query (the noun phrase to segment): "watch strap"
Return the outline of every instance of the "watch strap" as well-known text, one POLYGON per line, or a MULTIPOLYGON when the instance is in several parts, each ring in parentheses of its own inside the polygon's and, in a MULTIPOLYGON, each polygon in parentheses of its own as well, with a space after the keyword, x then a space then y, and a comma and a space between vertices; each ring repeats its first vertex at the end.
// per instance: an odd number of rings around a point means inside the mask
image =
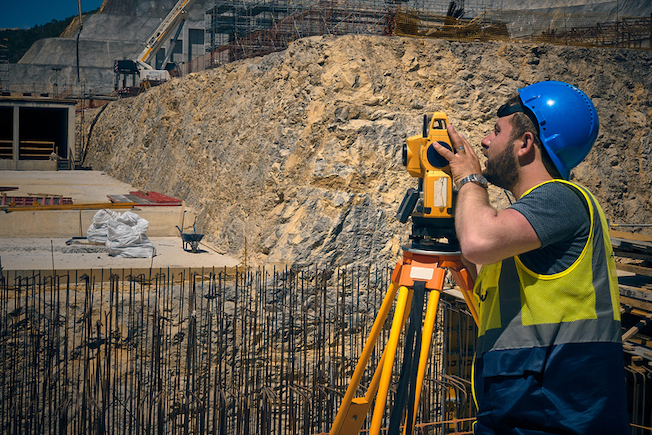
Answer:
POLYGON ((467 183, 472 182, 486 189, 488 187, 488 183, 485 177, 480 174, 470 174, 469 176, 465 177, 460 181, 456 187, 457 192, 467 183))

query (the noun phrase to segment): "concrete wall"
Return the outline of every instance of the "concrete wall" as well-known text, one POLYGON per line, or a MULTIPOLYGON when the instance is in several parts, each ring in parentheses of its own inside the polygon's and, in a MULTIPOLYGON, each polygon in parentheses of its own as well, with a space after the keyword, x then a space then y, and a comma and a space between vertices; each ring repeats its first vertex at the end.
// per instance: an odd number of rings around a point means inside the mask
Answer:
POLYGON ((0 159, 0 170, 8 170, 31 171, 57 171, 57 162, 55 161, 22 160, 14 160, 0 159))
POLYGON ((652 1, 644 0, 593 1, 589 0, 525 0, 521 1, 507 0, 493 0, 492 6, 487 8, 487 16, 492 19, 501 20, 507 23, 510 36, 515 37, 526 37, 553 29, 562 31, 570 30, 574 27, 594 26, 598 23, 606 23, 618 21, 626 17, 635 17, 639 18, 648 17, 652 14, 652 1))
MULTIPOLYGON (((6 85, 8 90, 16 92, 30 91, 57 94, 70 91, 74 96, 89 95, 108 95, 114 92, 115 85, 114 62, 121 59, 134 59, 143 49, 147 40, 160 24, 163 18, 172 8, 177 1, 167 0, 152 2, 135 0, 126 6, 137 8, 137 13, 128 14, 102 13, 85 16, 82 29, 79 35, 79 60, 77 56, 77 30, 65 34, 73 37, 43 39, 35 42, 17 64, 9 65, 6 85), (79 78, 76 70, 79 62, 79 78)), ((174 56, 176 61, 188 62, 190 48, 194 57, 205 54, 203 48, 197 45, 189 47, 189 29, 200 29, 203 33, 204 23, 204 0, 197 0, 191 9, 180 38, 183 55, 174 56)), ((174 26, 162 47, 166 53, 176 30, 174 26)), ((155 56, 150 63, 154 66, 155 56)), ((116 9, 109 7, 109 11, 116 9)))
MULTIPOLYGON (((42 238, 53 237, 60 238, 85 237, 88 229, 93 222, 93 218, 98 210, 40 210, 38 211, 13 211, 8 213, 0 212, 0 238, 42 238)), ((181 235, 175 225, 181 226, 185 208, 179 206, 171 207, 149 206, 136 208, 130 210, 149 222, 149 227, 146 235, 150 237, 168 237, 181 235)), ((185 220, 186 231, 194 218, 186 213, 185 220)), ((119 209, 115 212, 122 213, 126 211, 119 209)))

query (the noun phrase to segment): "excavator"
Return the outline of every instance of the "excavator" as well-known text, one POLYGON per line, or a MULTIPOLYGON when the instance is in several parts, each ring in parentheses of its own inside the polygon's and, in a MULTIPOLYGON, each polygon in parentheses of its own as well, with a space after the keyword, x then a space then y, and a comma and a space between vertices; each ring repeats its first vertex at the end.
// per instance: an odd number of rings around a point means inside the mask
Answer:
POLYGON ((137 93, 152 86, 158 85, 171 79, 169 71, 166 67, 176 42, 185 22, 188 11, 195 0, 179 0, 148 39, 143 49, 138 56, 133 59, 116 60, 113 65, 116 76, 115 88, 121 96, 132 95, 135 88, 137 93), (177 30, 163 64, 163 69, 155 69, 149 63, 172 30, 178 24, 177 30), (130 75, 132 79, 132 88, 127 87, 127 79, 130 75), (119 89, 120 83, 122 77, 122 88, 119 89))

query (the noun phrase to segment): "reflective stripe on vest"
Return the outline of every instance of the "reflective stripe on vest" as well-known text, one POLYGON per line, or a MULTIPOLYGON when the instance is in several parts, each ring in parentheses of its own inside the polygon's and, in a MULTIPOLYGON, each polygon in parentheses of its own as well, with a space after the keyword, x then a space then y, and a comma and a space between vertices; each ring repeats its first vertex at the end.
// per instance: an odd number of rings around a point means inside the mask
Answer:
POLYGON ((475 285, 474 294, 479 305, 480 324, 477 351, 479 355, 490 350, 498 350, 548 346, 558 344, 596 342, 621 342, 618 281, 606 219, 594 196, 583 187, 561 180, 548 181, 561 182, 572 187, 587 205, 591 223, 588 240, 577 260, 567 270, 551 275, 537 274, 526 267, 517 256, 482 268, 475 285))

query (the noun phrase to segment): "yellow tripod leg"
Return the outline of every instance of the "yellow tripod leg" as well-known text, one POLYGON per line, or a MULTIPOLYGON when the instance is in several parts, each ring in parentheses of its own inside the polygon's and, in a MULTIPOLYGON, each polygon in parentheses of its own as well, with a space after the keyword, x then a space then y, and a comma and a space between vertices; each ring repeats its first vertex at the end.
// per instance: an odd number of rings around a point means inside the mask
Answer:
MULTIPOLYGON (((341 432, 345 434, 358 434, 360 431, 371 404, 377 393, 383 375, 384 363, 390 347, 385 347, 382 355, 364 398, 355 398, 350 409, 350 419, 348 414, 347 418, 341 432)), ((408 318, 410 310, 408 306, 402 321, 403 328, 408 318)))
MULTIPOLYGON (((445 277, 445 271, 441 269, 435 269, 434 273, 436 274, 433 279, 438 283, 438 290, 431 290, 429 295, 426 313, 422 330, 422 339, 416 383, 416 392, 414 401, 413 416, 412 421, 409 428, 413 428, 416 420, 422 387, 425 376, 426 368, 432 342, 432 339, 441 291, 442 290, 445 277)), ((406 434, 408 429, 408 424, 405 424, 403 433, 406 434)))
MULTIPOLYGON (((372 386, 364 398, 354 398, 367 365, 375 346, 383 326, 396 297, 399 287, 397 282, 392 281, 375 320, 370 333, 343 399, 333 424, 329 433, 331 435, 351 435, 358 434, 363 424, 371 403, 375 390, 372 386)), ((371 383, 377 385, 382 371, 377 370, 371 383)), ((383 354, 383 361, 385 358, 386 348, 383 354)))
POLYGON ((399 294, 389 338, 386 347, 386 353, 383 363, 381 376, 370 428, 369 435, 379 435, 382 423, 382 418, 385 412, 386 401, 391 380, 393 366, 400 336, 409 313, 413 290, 401 286, 399 294))

